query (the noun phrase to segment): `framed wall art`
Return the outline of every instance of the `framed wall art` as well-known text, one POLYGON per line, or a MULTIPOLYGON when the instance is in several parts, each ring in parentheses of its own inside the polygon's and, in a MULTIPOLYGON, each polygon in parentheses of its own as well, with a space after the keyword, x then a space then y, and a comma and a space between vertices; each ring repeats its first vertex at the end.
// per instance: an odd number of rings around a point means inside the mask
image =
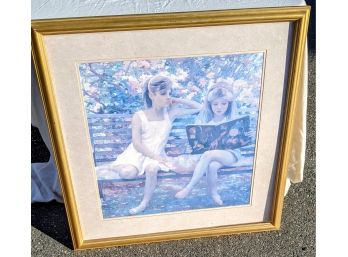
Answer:
POLYGON ((307 31, 309 6, 297 7, 231 10, 197 12, 39 20, 32 21, 32 54, 48 123, 66 207, 74 248, 81 249, 246 232, 273 230, 280 228, 284 190, 294 123, 294 115, 307 31))

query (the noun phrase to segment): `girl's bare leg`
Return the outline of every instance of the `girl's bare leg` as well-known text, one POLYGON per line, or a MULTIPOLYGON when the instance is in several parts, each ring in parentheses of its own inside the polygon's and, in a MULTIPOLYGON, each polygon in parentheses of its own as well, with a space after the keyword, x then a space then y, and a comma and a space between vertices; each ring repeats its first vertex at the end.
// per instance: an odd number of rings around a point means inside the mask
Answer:
POLYGON ((230 152, 223 150, 212 150, 204 153, 202 155, 198 163, 195 168, 193 175, 189 183, 181 190, 174 196, 177 198, 185 198, 190 193, 193 188, 199 181, 208 170, 209 168, 209 164, 214 161, 221 163, 222 166, 232 166, 235 161, 237 160, 235 156, 230 152))
POLYGON ((221 199, 220 195, 218 194, 217 187, 217 183, 218 175, 217 177, 218 170, 222 167, 221 163, 214 161, 213 161, 209 164, 209 168, 207 173, 207 177, 208 191, 214 202, 218 205, 223 205, 223 201, 221 199))
POLYGON ((138 170, 135 166, 126 164, 122 164, 114 166, 109 164, 105 165, 104 165, 96 167, 97 174, 108 179, 113 178, 117 178, 118 176, 123 179, 134 179, 138 174, 138 170))
POLYGON ((133 215, 141 212, 146 209, 152 197, 152 196, 157 184, 157 174, 160 169, 161 168, 157 165, 150 165, 145 168, 145 175, 146 175, 144 192, 144 196, 140 204, 136 207, 129 210, 129 213, 133 215))

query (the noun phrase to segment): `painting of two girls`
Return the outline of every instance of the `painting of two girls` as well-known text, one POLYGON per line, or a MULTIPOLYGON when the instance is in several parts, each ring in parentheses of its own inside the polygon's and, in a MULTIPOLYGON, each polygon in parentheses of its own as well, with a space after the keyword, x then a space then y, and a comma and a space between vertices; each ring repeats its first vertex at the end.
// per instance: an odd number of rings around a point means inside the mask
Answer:
MULTIPOLYGON (((193 210, 203 208, 216 208, 249 204, 252 191, 252 175, 257 134, 257 125, 262 84, 262 73, 264 62, 263 52, 258 53, 178 58, 170 58, 158 60, 124 61, 105 63, 88 63, 80 66, 80 74, 87 114, 95 117, 99 114, 128 115, 130 123, 123 129, 129 133, 128 141, 123 139, 124 147, 106 163, 96 163, 97 178, 107 177, 115 182, 108 187, 110 199, 102 202, 104 218, 132 215, 140 215, 176 211, 193 210), (220 134, 198 151, 192 141, 198 133, 196 128, 210 128, 219 127, 220 134), (186 149, 178 154, 171 154, 167 149, 170 139, 174 142, 182 142, 179 148, 186 149), (91 69, 99 70, 106 77, 112 75, 112 80, 92 80, 91 69), (180 130, 177 122, 185 117, 191 117, 190 124, 181 125, 182 132, 174 132, 180 130), (224 124, 239 124, 228 128, 224 129, 224 124), (230 168, 229 172, 222 173, 222 171, 230 168), (177 174, 171 176, 165 174, 177 174)), ((121 137, 121 133, 115 134, 115 140, 121 137)), ((96 147, 92 140, 92 147, 96 147)))

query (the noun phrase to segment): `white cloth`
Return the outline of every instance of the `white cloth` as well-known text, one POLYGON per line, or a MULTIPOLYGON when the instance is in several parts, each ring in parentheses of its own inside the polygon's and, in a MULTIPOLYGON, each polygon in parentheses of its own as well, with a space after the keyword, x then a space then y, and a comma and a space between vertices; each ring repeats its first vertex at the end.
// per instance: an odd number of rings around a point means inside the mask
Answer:
POLYGON ((155 13, 201 11, 227 9, 263 8, 270 7, 293 6, 305 5, 305 0, 236 0, 232 1, 220 0, 140 0, 81 0, 77 1, 47 0, 31 0, 31 13, 32 19, 46 19, 72 17, 100 16, 138 14, 151 13, 155 13))
POLYGON ((286 195, 292 183, 298 183, 303 181, 303 174, 305 161, 306 141, 306 122, 307 106, 308 84, 308 49, 306 46, 305 49, 303 64, 301 77, 300 84, 297 97, 297 104, 295 108, 294 128, 292 138, 292 142, 286 184, 285 188, 284 195, 286 195))
POLYGON ((52 153, 53 153, 48 130, 44 113, 42 100, 41 99, 37 84, 34 70, 32 68, 32 75, 31 95, 32 99, 31 104, 31 119, 32 125, 38 128, 43 139, 43 140, 48 148, 51 155, 49 161, 45 163, 31 163, 31 202, 48 202, 54 200, 59 202, 63 202, 61 190, 58 175, 54 161, 52 153))
POLYGON ((38 202, 47 202, 55 200, 59 202, 63 202, 61 190, 59 180, 54 161, 52 157, 50 157, 49 161, 45 163, 31 163, 31 203, 38 202))
MULTIPOLYGON (((167 111, 164 112, 164 119, 157 121, 152 121, 148 120, 144 111, 140 111, 135 114, 139 116, 141 120, 141 125, 142 129, 141 134, 141 140, 143 145, 155 155, 161 155, 165 156, 164 148, 171 130, 172 124, 167 111)), ((124 152, 120 154, 112 165, 113 166, 122 164, 126 164, 135 166, 138 170, 138 175, 143 175, 147 166, 151 164, 158 165, 160 166, 162 170, 166 171, 170 170, 167 167, 155 160, 145 156, 141 153, 135 149, 133 143, 131 143, 124 152)))

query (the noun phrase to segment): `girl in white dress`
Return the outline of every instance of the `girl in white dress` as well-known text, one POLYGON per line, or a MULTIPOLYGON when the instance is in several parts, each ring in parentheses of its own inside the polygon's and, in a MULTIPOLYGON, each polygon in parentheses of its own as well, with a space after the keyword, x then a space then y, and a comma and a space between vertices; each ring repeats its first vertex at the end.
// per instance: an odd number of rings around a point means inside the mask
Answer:
MULTIPOLYGON (((185 198, 204 175, 207 174, 208 190, 210 195, 216 204, 220 205, 224 204, 220 196, 217 191, 217 173, 220 168, 226 166, 232 166, 240 157, 240 153, 238 149, 232 150, 227 149, 225 150, 210 150, 205 152, 201 155, 187 155, 180 160, 180 157, 176 160, 174 164, 172 162, 173 169, 178 172, 186 172, 194 170, 191 180, 183 189, 176 193, 175 198, 185 198)), ((199 114, 195 123, 202 124, 212 124, 214 125, 227 122, 234 119, 238 118, 236 114, 236 107, 234 102, 231 88, 227 83, 219 82, 212 87, 211 87, 206 96, 203 110, 199 114)))
POLYGON ((201 108, 201 104, 190 100, 174 98, 170 96, 172 88, 172 82, 169 78, 162 76, 155 76, 145 82, 144 89, 144 94, 145 110, 138 111, 133 115, 132 122, 132 142, 123 153, 120 154, 112 165, 113 169, 118 172, 119 176, 124 179, 132 179, 140 175, 145 174, 145 186, 143 199, 137 207, 130 209, 130 214, 136 214, 143 211, 148 205, 155 189, 157 182, 157 174, 159 170, 169 170, 165 164, 166 158, 164 150, 174 119, 183 115, 193 114, 199 112, 201 108), (174 108, 177 103, 188 108, 174 108))

